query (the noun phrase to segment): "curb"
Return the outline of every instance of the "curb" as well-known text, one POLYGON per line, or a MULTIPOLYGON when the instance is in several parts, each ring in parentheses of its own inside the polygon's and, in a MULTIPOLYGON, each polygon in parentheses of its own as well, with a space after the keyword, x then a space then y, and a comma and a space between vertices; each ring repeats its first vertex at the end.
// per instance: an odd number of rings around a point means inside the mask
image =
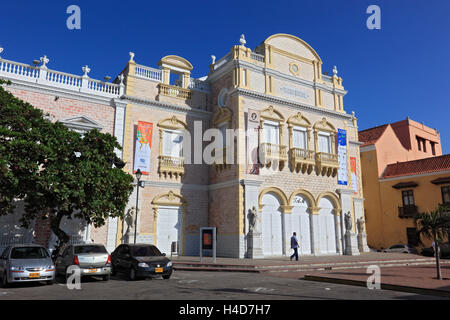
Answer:
MULTIPOLYGON (((450 298, 450 291, 439 290, 437 289, 432 289, 415 287, 400 285, 381 283, 380 287, 384 290, 388 290, 419 294, 428 295, 438 296, 443 297, 450 298)), ((322 282, 340 284, 356 286, 367 287, 367 282, 360 280, 342 279, 311 275, 305 275, 303 279, 309 281, 322 282)))

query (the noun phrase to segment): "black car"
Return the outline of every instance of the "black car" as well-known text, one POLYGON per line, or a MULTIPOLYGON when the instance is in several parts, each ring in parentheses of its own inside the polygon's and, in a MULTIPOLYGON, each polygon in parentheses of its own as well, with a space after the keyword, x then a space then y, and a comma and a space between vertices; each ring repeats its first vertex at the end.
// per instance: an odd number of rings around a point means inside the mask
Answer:
MULTIPOLYGON (((440 245, 440 258, 450 257, 450 245, 449 243, 445 243, 440 245)), ((424 256, 434 257, 435 255, 434 248, 432 247, 422 248, 421 254, 424 256)))
POLYGON ((173 269, 171 261, 162 253, 159 250, 156 246, 148 244, 123 244, 119 246, 111 253, 112 275, 119 273, 123 273, 127 274, 130 280, 134 280, 152 277, 156 277, 161 276, 165 279, 169 279, 171 277, 173 269))

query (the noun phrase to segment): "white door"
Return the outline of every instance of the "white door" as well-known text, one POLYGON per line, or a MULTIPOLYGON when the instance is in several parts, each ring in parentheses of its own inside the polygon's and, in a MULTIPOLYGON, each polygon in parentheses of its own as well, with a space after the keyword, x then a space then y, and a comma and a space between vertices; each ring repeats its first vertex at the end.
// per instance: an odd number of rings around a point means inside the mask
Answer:
POLYGON ((311 254, 311 238, 310 225, 311 227, 310 218, 310 214, 308 208, 309 204, 305 198, 300 195, 294 197, 293 203, 293 207, 291 221, 291 235, 292 237, 292 232, 296 232, 300 245, 299 250, 299 254, 311 254))
POLYGON ((281 256, 283 253, 282 214, 280 207, 280 202, 274 194, 269 193, 263 196, 262 203, 264 205, 262 213, 262 232, 263 248, 263 252, 265 256, 281 256))
POLYGON ((334 209, 332 202, 326 198, 322 198, 319 203, 320 210, 319 213, 319 222, 320 224, 319 229, 320 245, 321 253, 326 254, 333 254, 337 253, 336 242, 335 217, 332 210, 334 209))
POLYGON ((170 255, 171 251, 171 246, 172 242, 178 242, 180 245, 181 225, 181 209, 178 207, 158 207, 157 226, 157 245, 156 245, 161 252, 170 255))

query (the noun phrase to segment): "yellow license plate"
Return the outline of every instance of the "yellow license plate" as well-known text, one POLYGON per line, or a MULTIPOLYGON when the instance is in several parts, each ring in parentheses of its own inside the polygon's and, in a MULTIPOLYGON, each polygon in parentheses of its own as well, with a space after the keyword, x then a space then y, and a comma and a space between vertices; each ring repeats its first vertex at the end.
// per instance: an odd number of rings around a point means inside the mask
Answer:
POLYGON ((29 278, 40 278, 40 273, 30 273, 29 276, 29 278))
POLYGON ((88 272, 91 273, 96 273, 97 271, 97 269, 89 269, 88 272))
POLYGON ((163 268, 156 268, 155 271, 157 273, 162 273, 163 272, 163 268))

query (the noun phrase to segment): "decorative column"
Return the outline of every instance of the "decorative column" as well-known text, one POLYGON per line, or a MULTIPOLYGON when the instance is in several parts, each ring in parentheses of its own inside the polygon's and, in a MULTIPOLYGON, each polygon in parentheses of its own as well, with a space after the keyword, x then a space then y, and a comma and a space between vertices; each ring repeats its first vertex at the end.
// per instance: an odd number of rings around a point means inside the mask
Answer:
POLYGON ((47 81, 47 69, 48 71, 47 65, 49 62, 50 61, 46 55, 44 55, 44 56, 40 58, 41 64, 41 65, 39 68, 40 70, 39 74, 38 83, 42 83, 47 81))
POLYGON ((317 207, 310 207, 309 210, 311 212, 310 217, 310 224, 311 240, 312 238, 311 245, 311 251, 313 255, 319 255, 320 253, 320 248, 319 227, 319 208, 317 207))
POLYGON ((264 258, 262 247, 261 218, 261 214, 258 209, 259 205, 259 188, 263 181, 243 179, 241 182, 244 188, 244 200, 245 220, 246 248, 246 258, 253 259, 264 258))

